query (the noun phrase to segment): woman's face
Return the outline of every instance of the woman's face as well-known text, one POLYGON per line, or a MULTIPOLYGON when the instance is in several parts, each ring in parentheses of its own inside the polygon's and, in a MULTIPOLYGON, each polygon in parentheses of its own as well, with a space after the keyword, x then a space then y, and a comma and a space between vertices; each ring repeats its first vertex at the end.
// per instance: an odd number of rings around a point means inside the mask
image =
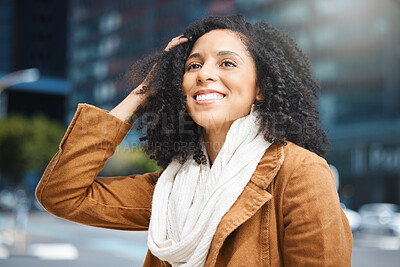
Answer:
POLYGON ((217 29, 209 32, 200 37, 195 43, 186 62, 186 68, 182 84, 183 90, 187 97, 187 109, 193 120, 198 124, 208 130, 219 130, 231 125, 235 120, 249 114, 251 107, 255 100, 261 98, 259 95, 259 89, 256 84, 256 73, 255 64, 237 33, 224 29, 217 29))

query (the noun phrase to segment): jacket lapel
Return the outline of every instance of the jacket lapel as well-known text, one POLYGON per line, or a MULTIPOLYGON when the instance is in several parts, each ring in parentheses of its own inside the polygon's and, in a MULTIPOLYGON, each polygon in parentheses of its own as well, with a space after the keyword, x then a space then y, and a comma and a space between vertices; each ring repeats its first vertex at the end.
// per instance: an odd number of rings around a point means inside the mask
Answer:
POLYGON ((214 266, 220 249, 224 241, 231 233, 252 216, 268 201, 272 198, 272 195, 266 191, 267 188, 279 170, 284 158, 282 145, 273 144, 265 152, 250 180, 237 200, 234 204, 221 220, 212 241, 205 266, 214 266))

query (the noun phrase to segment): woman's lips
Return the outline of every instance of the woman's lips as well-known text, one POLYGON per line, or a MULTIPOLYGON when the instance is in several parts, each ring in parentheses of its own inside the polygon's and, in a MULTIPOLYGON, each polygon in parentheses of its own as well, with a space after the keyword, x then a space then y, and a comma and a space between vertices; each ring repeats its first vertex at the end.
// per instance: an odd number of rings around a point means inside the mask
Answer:
POLYGON ((220 101, 226 96, 220 93, 213 92, 211 93, 202 93, 196 94, 193 98, 195 99, 196 103, 201 105, 214 103, 220 101))

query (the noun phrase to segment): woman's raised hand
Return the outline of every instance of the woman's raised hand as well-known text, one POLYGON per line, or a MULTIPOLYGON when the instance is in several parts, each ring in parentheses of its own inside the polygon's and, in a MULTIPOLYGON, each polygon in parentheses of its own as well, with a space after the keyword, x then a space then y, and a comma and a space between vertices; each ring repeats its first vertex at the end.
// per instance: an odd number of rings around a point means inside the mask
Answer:
POLYGON ((183 35, 179 35, 181 36, 178 36, 172 39, 171 40, 168 44, 166 48, 165 47, 164 51, 169 52, 170 49, 188 41, 189 39, 183 35))
MULTIPOLYGON (((165 52, 169 52, 170 50, 171 49, 179 45, 188 41, 189 39, 183 35, 178 35, 180 36, 175 37, 172 39, 171 40, 165 48, 164 50, 165 52)), ((151 70, 147 76, 138 88, 139 87, 144 88, 142 87, 146 86, 146 82, 148 79, 147 77, 149 77, 152 72, 157 64, 157 62, 152 68, 151 70)), ((131 92, 133 92, 137 89, 135 89, 131 92)))
MULTIPOLYGON (((122 120, 132 124, 141 116, 141 111, 147 103, 147 98, 150 93, 141 94, 137 94, 136 92, 146 86, 146 82, 147 78, 136 88, 121 102, 108 113, 122 120)), ((164 50, 165 52, 169 52, 173 48, 179 45, 188 41, 189 39, 183 35, 181 35, 172 39, 168 44, 164 50)), ((155 66, 154 65, 148 76, 153 70, 155 66)))

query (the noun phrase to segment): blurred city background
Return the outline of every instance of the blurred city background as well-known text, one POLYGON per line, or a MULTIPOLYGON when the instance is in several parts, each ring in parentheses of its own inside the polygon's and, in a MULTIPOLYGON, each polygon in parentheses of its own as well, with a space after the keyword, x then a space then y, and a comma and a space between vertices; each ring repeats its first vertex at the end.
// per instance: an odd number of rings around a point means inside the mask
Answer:
MULTIPOLYGON (((52 155, 57 151, 58 145, 79 103, 89 103, 109 111, 126 96, 129 90, 122 76, 132 63, 150 52, 164 47, 171 38, 179 35, 188 24, 208 15, 243 13, 250 22, 262 20, 288 32, 311 59, 314 74, 321 86, 319 107, 322 123, 332 145, 327 159, 337 180, 338 192, 354 233, 353 266, 399 266, 400 258, 400 122, 400 0, 226 0, 220 1, 198 0, 0 0, 0 266, 141 266, 146 253, 146 234, 99 229, 79 225, 56 218, 43 211, 34 198, 34 189, 52 155)), ((131 131, 104 169, 102 175, 112 176, 153 171, 158 167, 139 150, 138 133, 131 131)))

